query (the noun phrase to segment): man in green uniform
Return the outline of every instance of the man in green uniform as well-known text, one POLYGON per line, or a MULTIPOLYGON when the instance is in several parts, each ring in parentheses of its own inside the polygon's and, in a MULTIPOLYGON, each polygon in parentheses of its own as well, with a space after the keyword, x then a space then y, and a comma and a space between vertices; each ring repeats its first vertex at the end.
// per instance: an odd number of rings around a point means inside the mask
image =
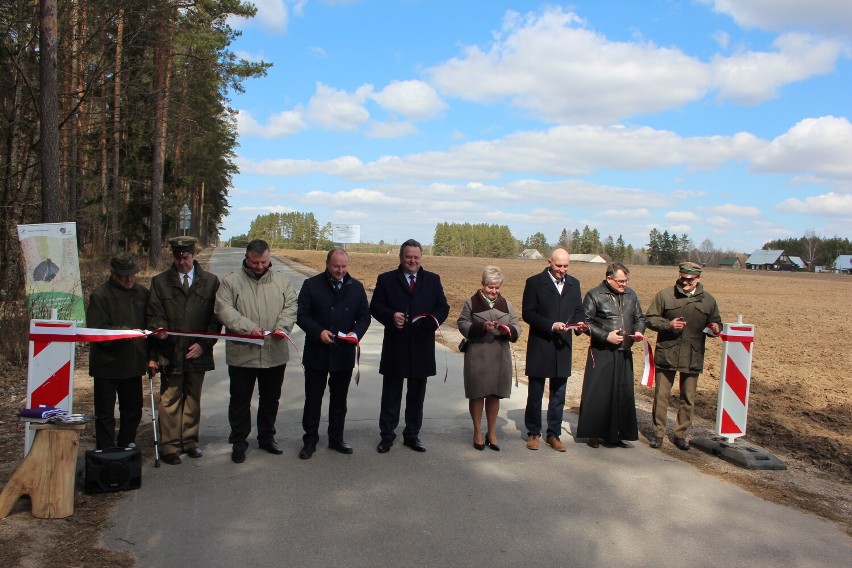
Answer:
POLYGON ((718 335, 721 329, 721 319, 716 301, 703 287, 700 281, 702 266, 691 261, 679 264, 679 276, 674 286, 666 288, 657 293, 646 314, 647 327, 658 333, 654 357, 656 366, 655 383, 655 398, 653 408, 654 433, 649 445, 653 448, 661 448, 666 430, 667 407, 676 373, 680 372, 680 400, 673 443, 681 450, 689 450, 690 446, 686 436, 691 426, 696 394, 698 376, 702 372, 705 349, 706 328, 714 335, 718 335))

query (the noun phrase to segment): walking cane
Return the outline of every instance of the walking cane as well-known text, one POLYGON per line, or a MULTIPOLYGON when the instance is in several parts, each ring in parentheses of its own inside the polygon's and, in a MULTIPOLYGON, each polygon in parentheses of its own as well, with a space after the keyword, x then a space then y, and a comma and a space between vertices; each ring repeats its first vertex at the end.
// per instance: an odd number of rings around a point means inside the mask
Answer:
POLYGON ((154 436, 155 462, 155 468, 159 468, 160 466, 159 443, 157 417, 156 405, 154 395, 154 376, 156 372, 150 369, 149 370, 148 374, 149 376, 149 387, 151 399, 151 407, 154 436))

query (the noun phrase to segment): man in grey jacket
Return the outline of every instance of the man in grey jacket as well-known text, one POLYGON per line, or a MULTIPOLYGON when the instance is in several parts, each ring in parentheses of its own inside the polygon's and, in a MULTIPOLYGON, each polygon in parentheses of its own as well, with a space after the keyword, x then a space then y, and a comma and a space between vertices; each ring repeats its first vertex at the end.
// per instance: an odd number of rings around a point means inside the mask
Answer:
POLYGON ((257 239, 248 244, 242 268, 225 276, 216 295, 215 313, 228 332, 249 335, 265 339, 263 346, 228 340, 226 347, 226 359, 229 371, 230 387, 229 419, 231 430, 229 441, 232 445, 232 462, 244 463, 248 446, 247 439, 251 429, 251 403, 255 382, 258 386, 257 437, 259 447, 273 454, 282 454, 283 450, 275 439, 275 424, 286 364, 289 359, 289 349, 285 338, 270 332, 280 331, 289 335, 296 321, 297 297, 291 282, 283 274, 271 269, 271 252, 267 242, 257 239))

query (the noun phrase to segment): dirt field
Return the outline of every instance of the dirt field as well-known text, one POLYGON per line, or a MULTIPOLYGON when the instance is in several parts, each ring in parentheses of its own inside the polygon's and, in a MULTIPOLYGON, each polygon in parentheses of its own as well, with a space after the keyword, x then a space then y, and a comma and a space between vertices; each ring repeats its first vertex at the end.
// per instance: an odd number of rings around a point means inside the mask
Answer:
MULTIPOLYGON (((717 298, 724 322, 734 322, 740 313, 744 322, 756 325, 747 442, 766 448, 789 465, 786 471, 746 471, 697 450, 682 453, 666 442, 662 451, 693 464, 698 470, 723 477, 766 499, 803 509, 843 525, 852 536, 852 381, 845 374, 852 365, 852 355, 844 342, 852 330, 852 276, 709 270, 702 275, 703 285, 717 298)), ((33 519, 26 499, 20 500, 9 517, 0 521, 0 567, 51 565, 99 567, 134 566, 132 557, 99 548, 101 530, 105 528, 110 509, 120 502, 120 495, 90 496, 77 492, 73 517, 56 521, 33 519)), ((519 309, 525 278, 545 268, 545 261, 424 257, 423 266, 441 275, 452 311, 444 329, 448 344, 458 345, 452 329, 464 300, 478 288, 482 267, 493 262, 500 266, 507 279, 502 292, 519 309)), ((14 418, 25 402, 26 372, 22 370, 0 377, 0 482, 6 483, 20 462, 23 443, 14 418)), ((721 341, 709 341, 704 372, 700 378, 696 422, 693 435, 713 436, 721 355, 721 341)), ((674 283, 677 268, 635 266, 630 281, 645 308, 659 289, 674 283)), ((350 272, 372 290, 378 273, 397 267, 396 255, 352 254, 350 272)), ((586 337, 575 338, 574 369, 566 405, 576 412, 585 361, 586 337)), ((85 352, 80 354, 75 377, 75 411, 91 413, 91 381, 86 374, 85 352)), ((580 280, 584 292, 603 280, 604 266, 575 264, 568 271, 580 280)), ((321 271, 324 265, 325 252, 280 251, 276 253, 321 271)), ((642 434, 649 433, 650 390, 637 384, 637 406, 642 434)), ((139 447, 151 447, 150 428, 140 427, 139 447)), ((87 428, 80 444, 84 448, 94 447, 93 428, 87 428)), ((517 352, 522 355, 526 343, 523 334, 517 352)))

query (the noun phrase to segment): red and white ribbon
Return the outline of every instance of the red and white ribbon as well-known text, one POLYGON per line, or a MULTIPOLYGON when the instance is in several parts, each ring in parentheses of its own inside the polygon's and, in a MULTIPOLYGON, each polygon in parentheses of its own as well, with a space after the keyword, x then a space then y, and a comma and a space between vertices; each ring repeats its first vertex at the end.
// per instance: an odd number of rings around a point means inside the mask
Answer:
POLYGON ((44 328, 31 329, 29 337, 30 341, 63 342, 101 342, 126 339, 146 338, 151 332, 146 330, 121 330, 86 328, 76 328, 75 333, 58 333, 56 329, 44 328))
POLYGON ((644 355, 644 365, 641 384, 650 388, 654 387, 655 373, 655 366, 653 350, 647 338, 642 340, 644 355))
POLYGON ((146 338, 154 333, 164 332, 171 335, 207 339, 223 339, 229 341, 237 341, 260 345, 264 344, 266 337, 273 336, 284 338, 291 343, 298 352, 299 348, 285 332, 279 330, 269 331, 264 331, 263 337, 233 333, 190 332, 160 328, 153 330, 141 330, 133 329, 123 330, 88 328, 76 328, 75 333, 61 333, 51 328, 36 328, 30 331, 29 339, 33 341, 62 342, 90 342, 95 343, 120 340, 146 338))
POLYGON ((352 334, 353 335, 345 334, 342 332, 338 332, 337 339, 347 342, 352 343, 356 346, 356 352, 355 381, 358 386, 360 379, 360 357, 361 353, 360 342, 356 335, 352 334))
POLYGON ((722 332, 715 332, 710 326, 706 326, 702 331, 704 334, 710 337, 719 337, 721 333, 722 332))
MULTIPOLYGON (((421 313, 414 317, 411 321, 412 324, 421 319, 425 317, 431 318, 435 324, 440 337, 442 342, 446 343, 441 329, 440 324, 435 316, 429 313, 421 313)), ((444 351, 445 365, 445 371, 444 382, 446 382, 448 377, 448 361, 446 351, 444 351)))

